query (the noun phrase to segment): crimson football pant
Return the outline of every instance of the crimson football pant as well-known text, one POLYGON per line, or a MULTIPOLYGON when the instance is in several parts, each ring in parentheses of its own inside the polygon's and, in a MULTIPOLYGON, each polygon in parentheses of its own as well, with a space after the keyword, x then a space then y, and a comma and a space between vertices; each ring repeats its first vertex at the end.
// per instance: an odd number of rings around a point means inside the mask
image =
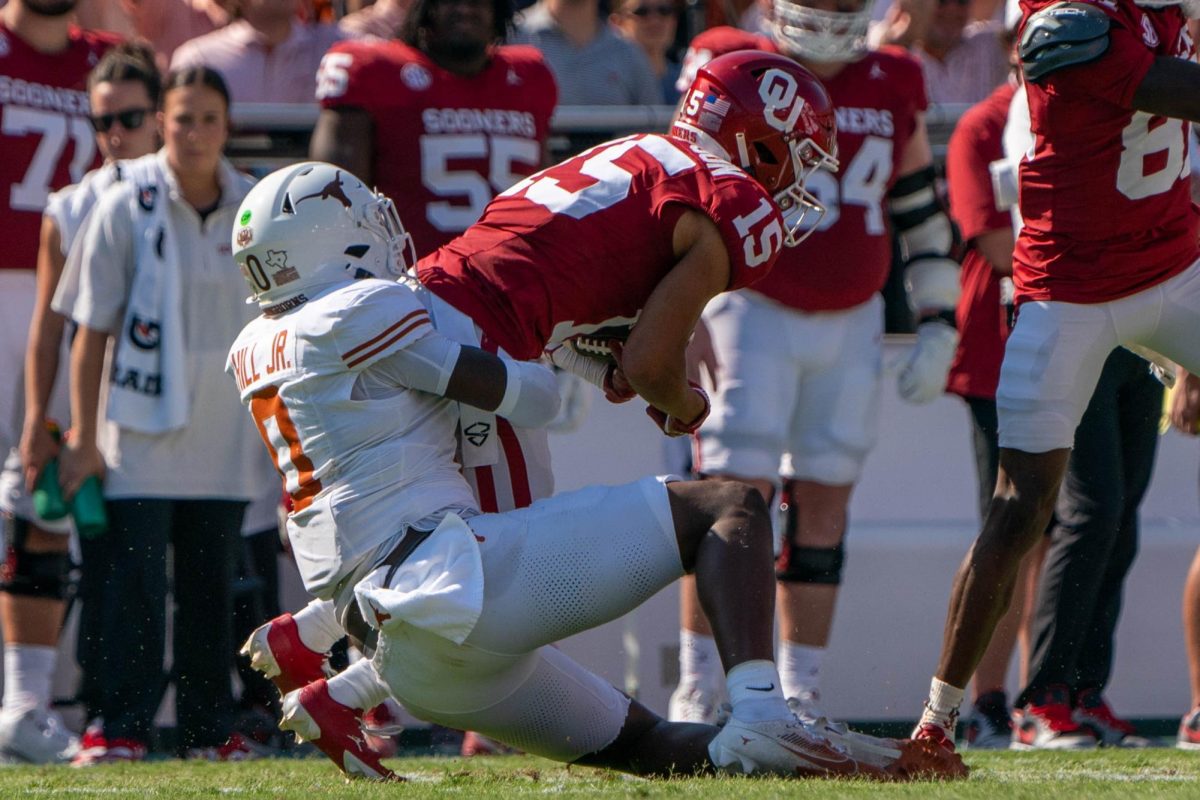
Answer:
POLYGON ((1163 393, 1161 384, 1149 374, 1147 362, 1121 347, 1111 352, 1078 429, 1055 511, 1056 523, 1052 530, 1032 622, 1033 651, 1030 667, 1030 682, 1015 704, 1025 705, 1047 686, 1062 684, 1074 690, 1104 688, 1111 674, 1114 635, 1121 607, 1123 583, 1135 557, 1138 544, 1138 509, 1149 485, 1156 451, 1163 393))
POLYGON ((151 499, 108 500, 109 530, 99 537, 81 540, 83 563, 81 591, 84 607, 91 607, 80 633, 85 670, 96 684, 95 709, 104 720, 104 736, 151 743, 152 723, 168 679, 163 670, 166 629, 168 544, 173 545, 173 677, 177 688, 176 705, 180 748, 223 745, 231 731, 232 708, 231 675, 233 656, 231 591, 245 501, 151 499))

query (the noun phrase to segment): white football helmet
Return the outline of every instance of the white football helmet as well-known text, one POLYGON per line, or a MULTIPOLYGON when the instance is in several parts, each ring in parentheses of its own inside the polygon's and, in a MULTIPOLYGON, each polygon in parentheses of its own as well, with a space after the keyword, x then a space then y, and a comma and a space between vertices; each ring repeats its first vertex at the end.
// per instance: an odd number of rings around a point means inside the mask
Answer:
POLYGON ((247 302, 256 302, 263 308, 281 305, 321 286, 362 277, 397 278, 417 262, 412 237, 406 232, 390 199, 371 190, 351 173, 335 165, 319 162, 306 162, 285 167, 268 175, 251 189, 238 210, 233 231, 233 256, 253 293, 247 302))
POLYGON ((826 11, 806 6, 795 0, 773 0, 773 37, 777 45, 790 56, 817 62, 850 62, 859 60, 868 50, 867 34, 872 14, 873 0, 846 0, 846 5, 858 5, 858 10, 842 11, 826 11))

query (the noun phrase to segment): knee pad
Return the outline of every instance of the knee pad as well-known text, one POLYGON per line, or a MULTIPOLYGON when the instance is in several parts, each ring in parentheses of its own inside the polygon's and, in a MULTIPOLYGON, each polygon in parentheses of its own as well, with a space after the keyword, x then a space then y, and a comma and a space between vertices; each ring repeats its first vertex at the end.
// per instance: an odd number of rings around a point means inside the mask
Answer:
POLYGON ((21 518, 6 516, 4 520, 4 534, 5 547, 4 560, 0 567, 0 591, 16 596, 40 597, 59 600, 65 599, 69 582, 70 558, 68 552, 40 553, 29 553, 26 548, 30 526, 28 521, 21 518))
POLYGON ((839 585, 844 561, 844 544, 829 548, 818 548, 802 547, 795 545, 790 537, 784 537, 782 550, 776 562, 776 577, 778 581, 789 583, 805 583, 835 586, 839 585))

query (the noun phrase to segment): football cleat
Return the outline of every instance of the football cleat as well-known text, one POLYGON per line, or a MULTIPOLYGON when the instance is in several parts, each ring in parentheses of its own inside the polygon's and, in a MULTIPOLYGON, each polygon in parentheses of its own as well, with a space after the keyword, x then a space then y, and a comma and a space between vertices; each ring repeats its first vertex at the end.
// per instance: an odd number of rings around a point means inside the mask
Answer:
POLYGON ((0 714, 0 761, 37 764, 56 764, 70 762, 79 752, 81 740, 64 727, 61 718, 54 712, 34 707, 18 715, 0 714))
POLYGON ((976 701, 965 726, 965 747, 974 750, 993 750, 1008 749, 1012 744, 1013 721, 1005 700, 1003 692, 996 691, 981 695, 976 701))
POLYGON ((102 728, 97 722, 88 727, 80 741, 80 748, 71 762, 71 767, 88 767, 104 764, 143 761, 146 757, 147 749, 143 743, 132 739, 120 738, 109 739, 105 736, 102 728))
POLYGON ((1072 715, 1073 720, 1080 725, 1091 729, 1102 746, 1134 748, 1149 747, 1151 743, 1148 739, 1137 735, 1135 726, 1128 721, 1118 717, 1105 700, 1099 690, 1087 689, 1078 692, 1072 715))
POLYGON ((1177 736, 1176 747, 1185 750, 1200 750, 1200 707, 1199 705, 1181 719, 1177 736))
POLYGON ((466 731, 460 749, 461 756, 468 757, 491 755, 507 755, 516 754, 521 752, 499 741, 473 731, 466 731))
POLYGON ((834 743, 794 717, 754 722, 741 721, 735 716, 729 720, 709 744, 708 749, 711 761, 720 770, 736 774, 756 775, 771 774, 795 777, 818 776, 852 776, 883 777, 882 771, 858 762, 841 746, 834 743))
POLYGON ((937 746, 951 753, 956 752, 952 734, 941 726, 931 722, 920 722, 909 737, 913 740, 927 742, 937 746))
POLYGON ((1036 699, 1022 708, 1013 732, 1013 748, 1024 750, 1078 750, 1095 748, 1097 741, 1091 730, 1074 721, 1072 709, 1068 702, 1069 692, 1065 686, 1047 687, 1037 695, 1036 699))
POLYGON ((820 707, 820 695, 818 690, 811 689, 799 692, 794 696, 787 698, 788 707, 795 715, 803 721, 810 724, 821 718, 828 720, 827 716, 820 707))
POLYGON ((668 708, 668 720, 672 722, 682 722, 706 724, 712 725, 717 723, 721 698, 719 691, 702 687, 695 683, 681 682, 673 692, 670 698, 668 708))
POLYGON ((198 747, 187 748, 184 758, 188 760, 201 760, 217 762, 237 762, 262 758, 265 754, 251 746, 249 742, 235 731, 224 744, 218 746, 198 747))
POLYGON ((338 703, 329 693, 327 680, 320 679, 283 697, 281 729, 293 731, 299 739, 310 742, 330 758, 348 778, 360 777, 378 781, 404 781, 402 777, 381 764, 381 755, 371 749, 362 728, 362 714, 356 710, 338 703))
POLYGON ((250 658, 251 666, 272 681, 283 695, 330 675, 331 671, 328 664, 328 654, 309 649, 300 638, 296 623, 292 615, 286 613, 255 629, 239 652, 250 658))

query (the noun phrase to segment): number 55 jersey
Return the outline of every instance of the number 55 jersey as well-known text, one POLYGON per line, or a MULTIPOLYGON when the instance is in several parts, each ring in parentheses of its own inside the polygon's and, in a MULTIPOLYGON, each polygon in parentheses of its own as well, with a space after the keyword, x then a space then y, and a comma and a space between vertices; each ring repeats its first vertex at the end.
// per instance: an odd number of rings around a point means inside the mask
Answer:
POLYGON ((460 76, 441 68, 422 52, 398 41, 345 41, 335 44, 323 58, 318 75, 317 97, 323 109, 358 108, 368 113, 373 124, 372 170, 377 189, 392 199, 420 254, 426 254, 449 241, 477 220, 493 196, 540 169, 551 115, 557 100, 557 87, 538 50, 528 46, 504 46, 491 49, 489 65, 477 76, 460 76))
POLYGON ((528 178, 501 194, 488 206, 481 220, 462 236, 418 262, 418 277, 430 290, 475 321, 486 335, 515 359, 536 359, 547 345, 612 326, 633 326, 652 291, 678 261, 672 244, 676 224, 689 208, 713 220, 727 248, 730 272, 728 291, 748 286, 764 276, 776 260, 783 242, 783 222, 778 208, 760 185, 735 165, 681 141, 657 134, 640 134, 605 143, 528 178))

